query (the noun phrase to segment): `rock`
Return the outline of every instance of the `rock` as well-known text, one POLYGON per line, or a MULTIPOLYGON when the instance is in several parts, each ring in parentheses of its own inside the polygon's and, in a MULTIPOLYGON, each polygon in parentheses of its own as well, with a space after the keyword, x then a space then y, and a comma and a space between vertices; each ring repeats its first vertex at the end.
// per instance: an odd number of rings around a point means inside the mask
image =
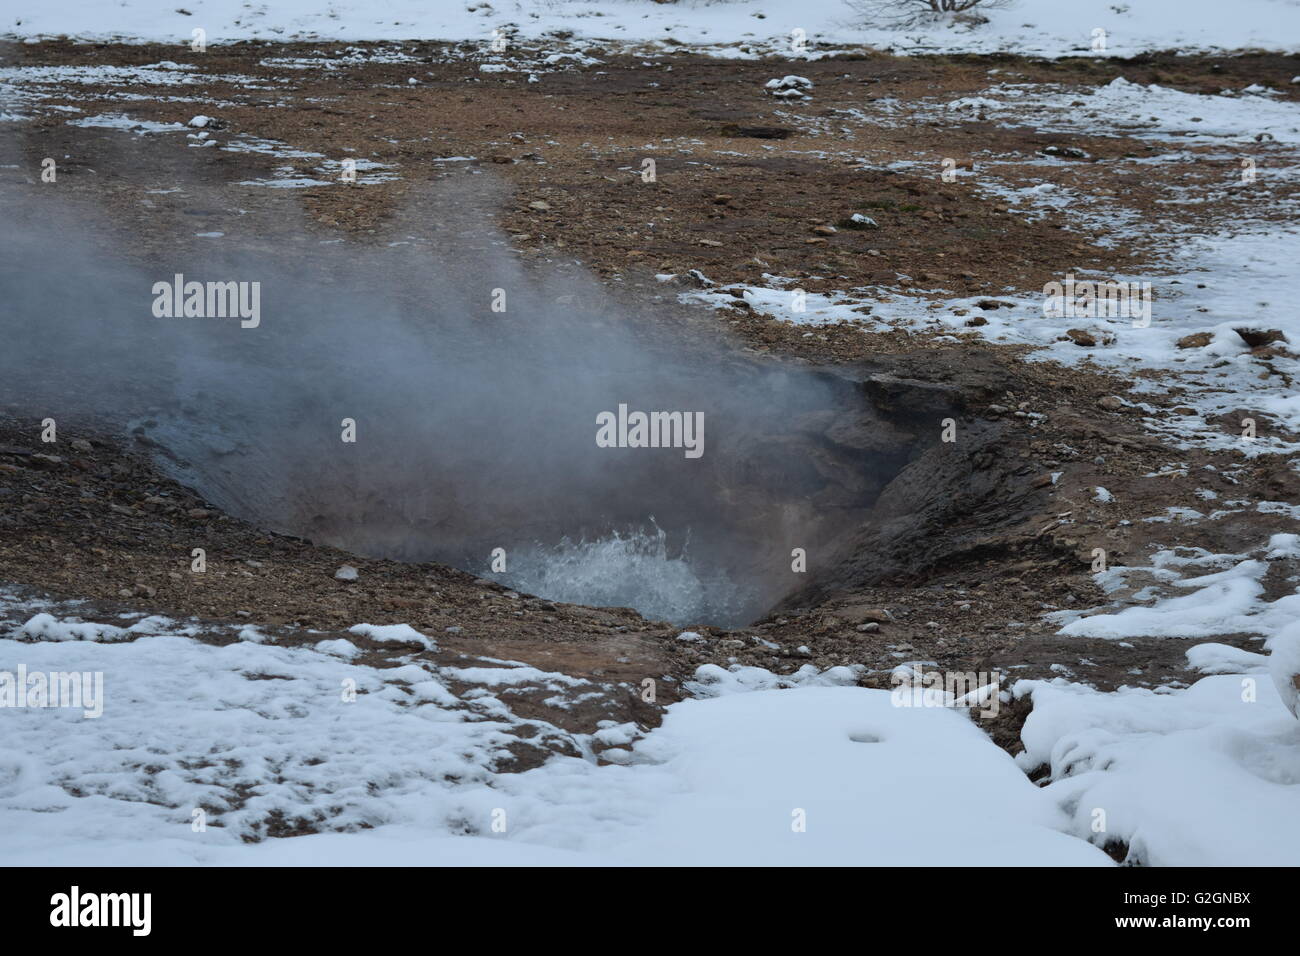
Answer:
POLYGON ((1063 157, 1075 159, 1090 159, 1089 154, 1085 151, 1076 147, 1051 145, 1046 147, 1040 151, 1041 154, 1050 156, 1063 157))
POLYGON ((186 513, 188 517, 197 520, 203 520, 209 518, 212 513, 209 509, 195 508, 193 509, 189 509, 186 513))
POLYGON ((540 200, 529 202, 529 208, 538 211, 547 211, 551 209, 551 206, 547 202, 540 200))
POLYGON ((74 439, 70 444, 73 449, 87 454, 93 450, 90 442, 84 439, 74 439))
POLYGON ((856 628, 857 632, 868 633, 873 633, 880 630, 880 624, 876 622, 866 622, 868 623, 859 624, 856 628))
POLYGON ((1246 328, 1235 328, 1234 330, 1249 347, 1258 348, 1277 342, 1288 342, 1287 338, 1282 331, 1277 329, 1265 330, 1246 328))
POLYGON ((1096 345, 1096 338, 1090 333, 1085 330, 1079 329, 1068 329, 1065 334, 1076 344, 1082 347, 1091 347, 1096 345))
POLYGON ((357 569, 350 565, 344 565, 337 569, 334 575, 336 580, 349 582, 358 580, 359 573, 357 569))
POLYGON ((675 274, 659 277, 659 281, 672 286, 701 289, 712 288, 716 284, 697 269, 681 274, 675 274))
POLYGON ((1213 340, 1213 334, 1209 332, 1198 332, 1182 337, 1176 342, 1176 346, 1180 349, 1197 348, 1201 348, 1210 344, 1213 340))
POLYGON ((893 619, 886 609, 859 605, 841 608, 832 612, 833 616, 843 621, 854 623, 870 622, 881 623, 890 623, 893 619))
POLYGON ((812 81, 804 77, 796 75, 787 75, 781 78, 769 80, 765 85, 765 88, 770 90, 785 89, 811 89, 813 85, 812 81))
POLYGON ((463 632, 463 628, 459 626, 453 625, 454 626, 449 626, 444 629, 445 633, 455 634, 459 634, 463 632))
POLYGON ((965 325, 969 327, 979 327, 987 325, 988 323, 987 319, 982 316, 974 316, 966 321, 965 325))
POLYGON ((1110 395, 1104 397, 1098 401, 1098 405, 1103 409, 1110 411, 1118 411, 1125 407, 1122 400, 1116 396, 1110 395))
POLYGON ((837 231, 832 225, 816 225, 811 231, 817 235, 826 236, 836 235, 837 231))

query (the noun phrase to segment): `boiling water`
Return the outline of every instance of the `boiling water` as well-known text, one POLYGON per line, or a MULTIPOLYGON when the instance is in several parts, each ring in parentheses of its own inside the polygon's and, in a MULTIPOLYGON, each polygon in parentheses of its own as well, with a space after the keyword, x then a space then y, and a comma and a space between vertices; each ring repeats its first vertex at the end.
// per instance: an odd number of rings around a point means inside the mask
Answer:
POLYGON ((518 590, 560 602, 602 607, 632 607, 649 620, 664 620, 680 625, 705 622, 724 626, 741 624, 758 612, 758 590, 729 578, 724 570, 692 557, 688 545, 675 554, 670 550, 665 532, 653 524, 651 529, 631 529, 588 540, 562 539, 554 545, 539 545, 508 555, 505 572, 487 575, 518 590))

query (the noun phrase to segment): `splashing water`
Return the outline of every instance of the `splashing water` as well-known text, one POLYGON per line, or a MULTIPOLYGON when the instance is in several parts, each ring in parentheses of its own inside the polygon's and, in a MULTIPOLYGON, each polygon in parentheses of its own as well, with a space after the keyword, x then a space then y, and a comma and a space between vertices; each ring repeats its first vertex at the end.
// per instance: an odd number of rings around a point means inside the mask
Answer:
POLYGON ((564 538, 554 545, 537 544, 525 551, 511 553, 505 572, 489 575, 513 588, 555 601, 601 607, 631 607, 650 620, 665 620, 675 624, 707 623, 725 626, 742 623, 754 613, 757 592, 728 578, 724 571, 704 567, 692 560, 685 546, 677 556, 670 552, 665 532, 655 525, 652 532, 640 529, 612 533, 593 540, 564 538))

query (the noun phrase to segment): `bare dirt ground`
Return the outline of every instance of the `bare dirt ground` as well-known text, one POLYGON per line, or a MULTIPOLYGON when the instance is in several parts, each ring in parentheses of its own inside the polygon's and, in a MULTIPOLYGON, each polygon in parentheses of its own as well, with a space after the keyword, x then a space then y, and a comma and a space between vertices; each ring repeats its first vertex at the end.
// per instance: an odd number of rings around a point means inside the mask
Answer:
MULTIPOLYGON (((131 610, 283 630, 337 632, 356 622, 405 623, 438 637, 446 652, 505 658, 627 685, 617 704, 547 717, 562 726, 588 725, 614 714, 652 725, 658 716, 631 691, 644 676, 675 678, 659 691, 662 706, 701 663, 749 663, 784 674, 804 665, 865 664, 864 685, 885 687, 900 660, 932 662, 941 669, 1050 677, 1056 664, 1102 689, 1185 680, 1184 648, 1176 641, 1135 639, 1129 644, 1055 636, 1042 611, 1096 606, 1104 600, 1090 576, 1093 548, 1139 562, 1152 541, 1234 553, 1278 530, 1267 515, 1245 513, 1192 529, 1140 521, 1171 506, 1195 507, 1197 488, 1260 501, 1293 498, 1297 481, 1279 457, 1178 450, 1152 436, 1129 407, 1116 401, 1134 382, 1098 370, 1024 361, 1025 348, 965 338, 956 346, 923 333, 830 326, 812 330, 766 318, 739 300, 730 313, 674 304, 679 288, 654 276, 698 269, 716 284, 761 283, 764 273, 794 276, 810 291, 877 285, 903 291, 918 283, 959 297, 1035 289, 1071 270, 1127 271, 1152 251, 1146 233, 1116 236, 1068 228, 1065 214, 1028 221, 1010 206, 936 175, 943 156, 1024 155, 1067 145, 1093 157, 1150 152, 1143 139, 1053 135, 971 119, 878 127, 851 119, 861 101, 977 94, 995 67, 1025 83, 1105 84, 1116 76, 1196 92, 1261 81, 1300 99, 1297 58, 1150 56, 1140 62, 862 56, 800 64, 817 88, 814 129, 762 89, 782 68, 765 62, 604 54, 600 64, 571 64, 528 82, 537 60, 521 50, 516 72, 489 72, 438 43, 402 44, 405 62, 384 62, 391 47, 241 44, 183 57, 172 47, 38 43, 5 50, 5 66, 141 66, 176 59, 203 72, 203 82, 178 87, 92 82, 48 88, 0 182, 0 196, 37 189, 41 157, 60 156, 60 196, 98 211, 131 239, 122 252, 145 261, 205 230, 248 245, 281 240, 289 221, 314 238, 338 235, 379 248, 411 189, 480 168, 508 187, 496 221, 525 262, 580 261, 624 297, 658 301, 683 338, 825 367, 889 361, 899 375, 961 389, 969 419, 1000 428, 1005 437, 978 467, 996 474, 985 496, 1015 495, 1016 506, 956 551, 932 555, 892 579, 849 581, 812 589, 748 628, 700 628, 704 642, 677 641, 680 629, 627 611, 554 604, 445 567, 363 559, 245 525, 161 475, 144 447, 90 419, 66 427, 56 452, 39 442, 41 410, 12 395, 0 405, 0 580, 38 593, 88 599, 101 614, 131 610), (333 159, 364 158, 396 172, 390 181, 281 190, 243 183, 317 174, 321 159, 191 146, 182 135, 72 126, 58 107, 180 125, 201 112, 218 118, 217 138, 252 137, 333 159), (880 228, 863 232, 845 226, 846 210, 871 215, 880 228), (926 172, 878 167, 903 154, 933 168, 926 172), (212 570, 188 574, 191 548, 207 548, 212 570), (355 583, 332 577, 343 562, 360 569, 355 583), (657 182, 641 181, 644 157, 654 157, 657 182), (1103 508, 1092 494, 1100 484, 1117 500, 1103 508), (1025 412, 1046 416, 1029 431, 1025 412)), ((1089 160, 1037 172, 1083 192, 1119 189, 1138 216, 1229 220, 1240 200, 1227 194, 1188 212, 1168 208, 1152 180, 1104 181, 1089 160)), ((1195 183, 1229 162, 1190 156, 1170 172, 1195 183)), ((1017 714, 1011 711, 994 738, 1014 749, 1017 714)), ((1173 395, 1156 403, 1158 418, 1187 414, 1173 395)), ((987 500, 960 508, 974 526, 987 500)))

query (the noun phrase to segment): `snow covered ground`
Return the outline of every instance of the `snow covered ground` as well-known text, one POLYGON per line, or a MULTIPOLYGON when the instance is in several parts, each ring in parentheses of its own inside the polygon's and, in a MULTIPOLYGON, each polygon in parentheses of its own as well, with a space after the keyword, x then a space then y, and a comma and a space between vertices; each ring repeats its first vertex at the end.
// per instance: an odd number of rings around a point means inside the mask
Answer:
MULTIPOLYGON (((999 81, 1001 69, 993 69, 989 88, 974 96, 905 104, 883 99, 825 120, 814 107, 791 106, 783 119, 807 129, 837 125, 848 142, 839 159, 873 167, 881 160, 853 147, 854 129, 872 126, 902 127, 912 123, 981 121, 1081 137, 1127 136, 1150 141, 1154 154, 1075 163, 1052 156, 979 156, 975 172, 962 172, 958 181, 1030 222, 1049 215, 1104 248, 1119 239, 1142 242, 1146 261, 1121 274, 1078 273, 1074 280, 1150 284, 1149 314, 1082 315, 1048 310, 1046 291, 1007 288, 992 295, 957 297, 915 281, 906 291, 886 286, 795 296, 796 278, 769 274, 762 285, 742 287, 753 310, 809 328, 848 321, 870 332, 896 328, 1038 346, 1031 360, 1092 364, 1126 375, 1138 370, 1163 372, 1169 381, 1144 380, 1136 392, 1155 394, 1177 381, 1198 415, 1147 423, 1179 445, 1232 449, 1248 456, 1300 450, 1300 444, 1264 428, 1250 443, 1205 424, 1228 412, 1246 408, 1300 433, 1300 402, 1282 383, 1300 373, 1300 362, 1280 355, 1264 365, 1237 329, 1278 330, 1291 343, 1300 342, 1300 316, 1291 305, 1300 294, 1295 262, 1300 260, 1300 232, 1294 226, 1300 208, 1288 188, 1300 163, 1300 106, 1258 85, 1202 95, 1117 79, 1099 88, 1022 85, 999 81), (1110 187, 1135 174, 1154 185, 1171 214, 1157 218, 1127 204, 1125 194, 1110 187), (1211 166, 1227 170, 1218 178, 1190 181, 1187 168, 1211 166), (1096 347, 1080 348, 1065 332, 1080 328, 1094 335, 1096 347), (1231 215, 1209 216, 1204 207, 1229 198, 1231 215), (1061 171, 1092 177, 1073 187, 1058 181, 1061 171), (1208 337, 1203 347, 1180 348, 1178 342, 1197 333, 1208 337)), ((937 175, 940 158, 889 159, 887 167, 914 175, 937 175)), ((681 298, 722 308, 733 301, 730 293, 708 288, 684 293, 681 298)))
MULTIPOLYGON (((342 637, 306 647, 281 647, 247 628, 236 642, 220 647, 195 639, 193 627, 159 618, 113 624, 76 622, 67 608, 38 611, 0 640, 0 672, 102 674, 102 697, 94 707, 0 707, 0 825, 9 864, 574 864, 1106 865, 1104 853, 1064 832, 1068 818, 962 713, 942 707, 897 707, 890 693, 853 687, 853 670, 806 668, 792 678, 700 668, 699 698, 672 705, 662 726, 641 739, 633 725, 615 725, 596 732, 607 744, 635 743, 613 764, 597 765, 588 739, 570 735, 582 756, 561 756, 525 773, 498 773, 496 764, 521 728, 564 735, 513 716, 508 688, 523 681, 550 681, 558 692, 575 679, 510 666, 437 667, 416 653, 403 666, 378 669, 353 662, 357 649, 342 637), (319 834, 261 841, 275 821, 302 819, 319 834), (446 685, 450 678, 480 685, 456 695, 446 685)), ((427 640, 400 626, 377 631, 391 641, 427 640)), ((10 597, 2 610, 20 620, 34 609, 10 597)))
POLYGON ((1128 687, 1106 694, 1064 678, 1016 683, 1015 695, 1032 697, 1034 707, 1021 733, 1026 750, 1017 760, 1027 772, 1044 766, 1051 772, 1046 790, 1071 817, 1071 833, 1098 843, 1117 838, 1130 846, 1130 855, 1152 866, 1291 865, 1300 855, 1300 828, 1295 819, 1295 795, 1300 784, 1300 726, 1294 718, 1300 660, 1299 593, 1264 601, 1262 579, 1271 563, 1282 562, 1293 571, 1300 535, 1280 532, 1251 554, 1157 552, 1145 568, 1114 567, 1096 576, 1105 591, 1125 595, 1106 608, 1049 614, 1065 636, 1122 640, 1135 637, 1193 640, 1232 634, 1256 635, 1262 654, 1215 642, 1191 644, 1186 652, 1190 671, 1204 675, 1188 686, 1128 687))
MULTIPOLYGON (((1150 568, 1111 568, 1098 579, 1113 594, 1137 577, 1156 582, 1105 607, 1056 615, 1063 635, 1192 639, 1246 631, 1268 639, 1271 657, 1210 641, 1188 647, 1190 685, 1100 693, 1071 680, 1019 681, 1010 691, 1034 699, 1018 762, 994 745, 964 710, 900 705, 897 694, 855 687, 852 668, 804 669, 783 679, 757 668, 701 666, 689 700, 670 706, 663 725, 644 736, 631 724, 605 726, 589 737, 519 719, 511 710, 511 689, 527 683, 586 693, 588 682, 498 660, 439 666, 417 650, 379 668, 355 662, 359 650, 343 637, 287 648, 248 627, 224 647, 202 641, 194 625, 158 617, 112 622, 81 621, 76 608, 3 598, 0 646, 0 701, 7 674, 102 674, 100 694, 71 707, 0 707, 0 823, 10 864, 313 865, 927 865, 1108 865, 1100 846, 1121 839, 1142 862, 1158 865, 1287 864, 1300 854, 1294 795, 1300 783, 1300 730, 1291 675, 1300 665, 1295 594, 1263 602, 1259 580, 1269 562, 1300 558, 1297 534, 1277 534, 1253 554, 1157 553, 1150 568), (565 737, 578 750, 521 773, 500 772, 499 761, 524 733, 565 737), (311 835, 265 840, 285 820, 316 832, 311 835), (1024 775, 1043 765, 1050 771, 1041 789, 1024 775), (599 765, 592 754, 595 741, 614 747, 599 765), (476 685, 453 694, 449 682, 476 685)), ((432 649, 437 643, 407 628, 357 626, 357 635, 432 649)))
POLYGON ((246 39, 283 40, 302 38, 353 40, 426 39, 491 41, 494 29, 504 36, 530 39, 565 30, 580 39, 612 41, 631 46, 658 45, 670 41, 733 55, 787 53, 793 56, 823 55, 845 47, 866 45, 903 52, 990 52, 1007 50, 1051 57, 1078 55, 1129 56, 1147 50, 1232 50, 1250 48, 1286 51, 1300 50, 1300 6, 1291 0, 1238 0, 1230 5, 1212 0, 1026 0, 984 11, 989 23, 972 27, 948 22, 895 29, 880 26, 879 18, 856 10, 859 0, 691 0, 661 3, 644 0, 349 0, 274 0, 254 5, 238 0, 192 0, 180 6, 171 0, 63 0, 55 3, 11 8, 0 22, 0 35, 30 38, 64 35, 86 38, 119 38, 189 44, 193 29, 204 29, 208 44, 246 39))

